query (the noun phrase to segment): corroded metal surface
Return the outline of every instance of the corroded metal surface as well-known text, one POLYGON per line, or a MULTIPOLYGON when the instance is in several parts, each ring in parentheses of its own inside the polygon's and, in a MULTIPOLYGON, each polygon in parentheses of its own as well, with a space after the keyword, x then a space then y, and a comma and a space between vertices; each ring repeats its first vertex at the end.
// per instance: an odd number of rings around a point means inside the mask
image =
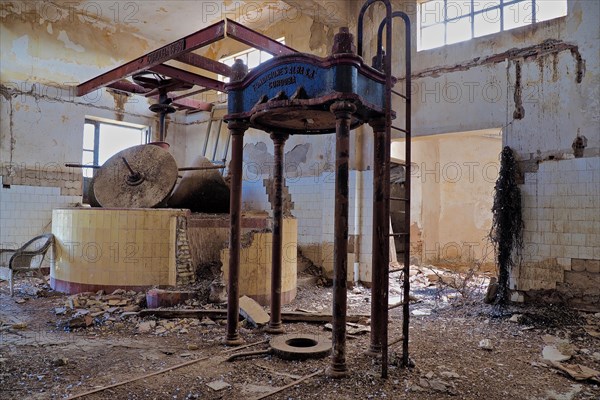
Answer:
POLYGON ((243 138, 248 125, 241 121, 230 121, 228 125, 232 138, 232 153, 230 167, 231 180, 230 213, 229 262, 228 296, 227 311, 227 334, 225 340, 225 344, 230 345, 240 345, 243 341, 239 335, 238 327, 239 309, 239 282, 241 239, 241 205, 242 183, 243 138))
POLYGON ((284 331, 281 321, 281 301, 282 257, 283 235, 282 229, 283 219, 283 185, 284 175, 283 171, 284 155, 284 146, 287 139, 288 135, 271 134, 274 144, 274 160, 275 164, 274 177, 273 237, 272 250, 271 296, 270 319, 267 332, 276 334, 284 331))
POLYGON ((178 172, 175 160, 169 152, 157 146, 151 145, 139 145, 121 151, 112 156, 96 173, 93 186, 96 199, 102 207, 123 208, 152 208, 163 204, 171 192, 176 183, 178 172))
POLYGON ((349 144, 350 122, 353 114, 356 110, 356 106, 352 103, 343 101, 332 104, 331 111, 335 116, 337 124, 336 131, 336 153, 334 231, 334 260, 333 317, 333 350, 330 374, 334 377, 342 377, 347 375, 346 358, 346 324, 347 302, 347 277, 348 223, 349 193, 348 179, 349 175, 349 144))

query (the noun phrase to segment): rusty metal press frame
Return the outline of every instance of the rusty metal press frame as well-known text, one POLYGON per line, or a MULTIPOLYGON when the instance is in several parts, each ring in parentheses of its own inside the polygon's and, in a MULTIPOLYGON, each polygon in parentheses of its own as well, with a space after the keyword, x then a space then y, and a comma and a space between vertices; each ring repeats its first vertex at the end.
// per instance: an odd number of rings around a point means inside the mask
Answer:
POLYGON ((364 16, 369 7, 378 2, 384 3, 386 10, 386 17, 380 23, 377 34, 377 51, 374 60, 374 68, 381 69, 386 73, 386 109, 385 120, 370 124, 374 131, 374 162, 373 171, 374 177, 373 200, 373 241, 372 274, 373 282, 371 308, 371 341, 368 353, 375 354, 381 353, 382 361, 382 377, 386 379, 388 372, 388 315, 389 271, 389 237, 400 236, 404 242, 403 274, 402 367, 409 367, 411 363, 409 356, 409 324, 410 314, 409 305, 410 283, 410 214, 411 180, 410 168, 411 164, 411 35, 410 20, 407 14, 399 11, 392 12, 390 0, 367 0, 359 12, 357 37, 358 42, 357 51, 359 56, 363 57, 363 30, 364 16), (391 129, 404 133, 405 139, 405 197, 391 197, 390 183, 391 141, 391 129), (393 43, 393 18, 402 18, 405 26, 405 94, 393 90, 395 82, 392 69, 393 43), (404 204, 404 233, 390 233, 390 201, 397 201, 404 204), (401 128, 392 125, 392 93, 405 100, 405 127, 401 128), (386 38, 385 48, 382 47, 384 30, 386 38))

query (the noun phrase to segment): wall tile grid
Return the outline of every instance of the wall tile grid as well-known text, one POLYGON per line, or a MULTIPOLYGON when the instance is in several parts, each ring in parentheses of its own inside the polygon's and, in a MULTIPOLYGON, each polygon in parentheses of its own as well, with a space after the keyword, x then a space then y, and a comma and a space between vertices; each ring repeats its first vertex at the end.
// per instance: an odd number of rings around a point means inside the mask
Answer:
POLYGON ((51 231, 52 209, 67 207, 81 202, 81 196, 64 196, 60 194, 61 189, 56 187, 26 186, 20 185, 10 185, 10 188, 0 186, 0 247, 5 248, 18 247, 37 235, 51 231))
MULTIPOLYGON (((334 232, 335 183, 332 173, 326 173, 320 176, 312 176, 287 179, 286 183, 294 203, 292 214, 298 219, 298 245, 314 263, 324 265, 326 269, 332 269, 334 232)), ((362 190, 359 197, 361 202, 360 217, 360 253, 361 275, 363 279, 370 281, 370 270, 372 247, 372 194, 373 176, 371 171, 350 171, 349 178, 349 235, 353 235, 355 231, 356 178, 358 173, 362 181, 362 190)), ((271 214, 271 208, 262 180, 243 181, 243 210, 268 210, 271 214)))
POLYGON ((520 290, 548 288, 556 288, 556 283, 564 281, 564 271, 571 271, 573 264, 588 266, 588 272, 596 273, 596 261, 600 260, 600 157, 540 162, 538 173, 525 173, 525 183, 520 186, 522 195, 524 222, 524 262, 530 272, 524 275, 526 269, 522 267, 521 274, 514 274, 513 284, 520 290))

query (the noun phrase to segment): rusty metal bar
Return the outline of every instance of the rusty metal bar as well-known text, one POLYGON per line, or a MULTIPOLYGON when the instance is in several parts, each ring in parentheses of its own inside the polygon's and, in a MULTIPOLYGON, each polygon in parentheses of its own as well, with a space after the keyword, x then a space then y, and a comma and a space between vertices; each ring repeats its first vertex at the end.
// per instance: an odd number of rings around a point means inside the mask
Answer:
POLYGON ((383 264, 384 260, 381 259, 382 253, 377 250, 387 240, 382 229, 385 225, 386 217, 384 203, 384 189, 385 183, 384 179, 385 145, 385 119, 381 119, 370 122, 374 132, 373 188, 373 219, 372 242, 373 253, 372 256, 372 281, 371 304, 371 322, 370 345, 367 355, 380 355, 382 349, 381 345, 382 325, 382 305, 380 299, 382 296, 382 286, 383 264))
POLYGON ((405 169, 405 215, 404 228, 405 232, 404 237, 403 295, 405 300, 403 307, 403 352, 401 365, 404 367, 411 367, 411 362, 409 356, 409 323, 410 313, 408 300, 410 292, 410 210, 411 186, 411 175, 410 171, 411 161, 411 131, 412 127, 411 118, 411 80, 412 76, 411 65, 411 35, 410 18, 403 12, 394 12, 391 18, 387 18, 380 24, 377 39, 378 47, 381 47, 384 26, 387 26, 386 36, 389 41, 389 33, 392 19, 397 17, 402 18, 405 24, 405 93, 403 97, 405 98, 405 169))
POLYGON ((241 240, 241 211, 242 177, 243 141, 244 133, 248 127, 246 123, 234 120, 227 123, 232 136, 232 159, 230 165, 231 178, 230 211, 229 261, 228 299, 227 308, 227 335, 225 339, 225 344, 230 345, 239 345, 244 342, 239 335, 238 329, 239 309, 239 278, 240 262, 241 240))
POLYGON ((221 21, 210 26, 160 48, 150 53, 144 55, 114 69, 85 82, 77 86, 77 96, 82 96, 102 87, 109 85, 124 78, 149 69, 181 55, 199 48, 208 45, 225 37, 225 21, 221 21))
POLYGON ((71 163, 67 163, 66 162, 65 167, 82 168, 87 168, 98 169, 102 167, 99 165, 90 165, 71 163))
POLYGON ((174 101, 198 94, 200 94, 211 90, 212 89, 203 88, 201 89, 195 90, 181 94, 181 95, 171 97, 173 101, 174 101))
POLYGON ((120 80, 118 81, 107 85, 107 87, 116 90, 130 93, 139 94, 147 94, 150 90, 134 83, 130 82, 126 80, 120 80))
POLYGON ((272 267, 271 282, 270 321, 266 331, 273 334, 280 334, 284 332, 281 320, 281 295, 282 263, 283 231, 282 227, 283 221, 283 180, 284 148, 288 135, 275 133, 270 135, 274 143, 274 160, 275 166, 274 170, 273 217, 272 267))
POLYGON ((150 71, 173 78, 207 88, 213 89, 222 92, 227 92, 224 88, 224 83, 216 80, 195 74, 178 68, 163 64, 160 64, 147 69, 150 71))
POLYGON ((356 110, 356 106, 350 102, 344 101, 338 101, 331 106, 331 110, 336 116, 336 159, 334 229, 334 277, 332 321, 333 331, 332 344, 333 348, 330 375, 336 378, 347 376, 346 355, 346 324, 347 302, 347 267, 349 188, 348 184, 349 172, 349 138, 351 117, 356 110))
MULTIPOLYGON (((383 173, 384 189, 383 213, 387 218, 385 222, 378 221, 378 227, 373 228, 381 231, 385 240, 379 243, 378 247, 373 249, 373 258, 378 257, 382 272, 381 280, 377 282, 373 279, 373 284, 381 285, 378 290, 373 289, 380 294, 376 300, 380 303, 381 315, 372 315, 372 325, 374 317, 380 319, 374 322, 381 326, 382 378, 387 378, 388 372, 388 312, 387 308, 389 280, 389 218, 390 204, 389 200, 390 192, 390 155, 392 120, 392 92, 393 88, 392 61, 393 57, 392 38, 392 8, 390 0, 367 0, 359 11, 357 34, 357 45, 358 55, 363 57, 363 39, 364 17, 366 12, 370 6, 377 2, 383 3, 386 9, 386 35, 386 54, 384 58, 381 46, 378 42, 376 62, 383 58, 384 71, 386 75, 385 90, 385 147, 383 173), (374 255, 379 252, 378 256, 374 255)), ((374 269, 376 264, 372 263, 374 269)))
POLYGON ((229 19, 226 19, 227 22, 226 31, 227 36, 247 45, 266 52, 276 56, 291 54, 297 53, 297 51, 277 41, 257 32, 229 19))
POLYGON ((225 165, 211 165, 213 166, 197 167, 188 167, 178 168, 179 171, 189 171, 204 170, 208 170, 221 169, 225 168, 225 165))
POLYGON ((231 67, 225 64, 191 52, 189 53, 185 53, 173 58, 177 61, 211 72, 225 76, 229 77, 231 74, 231 67))

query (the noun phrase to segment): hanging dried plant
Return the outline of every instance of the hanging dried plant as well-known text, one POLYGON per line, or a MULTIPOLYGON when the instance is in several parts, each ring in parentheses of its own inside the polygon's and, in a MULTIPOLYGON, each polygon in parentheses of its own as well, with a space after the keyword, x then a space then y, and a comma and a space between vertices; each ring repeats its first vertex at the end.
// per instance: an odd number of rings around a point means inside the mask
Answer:
POLYGON ((492 210, 493 214, 493 222, 490 234, 490 238, 495 248, 499 272, 498 281, 498 289, 495 304, 502 305, 507 304, 509 297, 509 278, 512 268, 520 262, 523 245, 523 226, 521 202, 521 195, 517 184, 518 168, 513 152, 507 145, 502 151, 499 175, 495 185, 494 202, 492 210))

